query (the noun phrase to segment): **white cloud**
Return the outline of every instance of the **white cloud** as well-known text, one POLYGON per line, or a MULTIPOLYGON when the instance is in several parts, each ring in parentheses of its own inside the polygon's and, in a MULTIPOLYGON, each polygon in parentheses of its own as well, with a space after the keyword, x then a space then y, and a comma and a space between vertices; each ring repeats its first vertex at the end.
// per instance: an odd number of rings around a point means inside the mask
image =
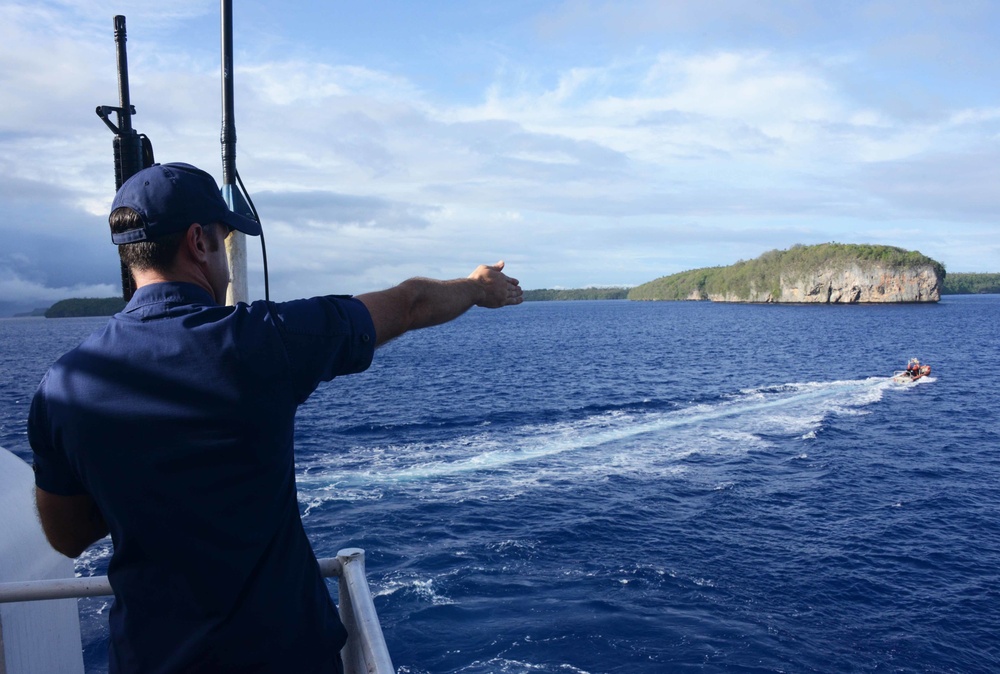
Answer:
POLYGON ((1000 122, 1000 107, 995 107, 991 108, 971 109, 957 110, 949 116, 949 123, 956 126, 975 125, 986 123, 995 123, 1000 122))

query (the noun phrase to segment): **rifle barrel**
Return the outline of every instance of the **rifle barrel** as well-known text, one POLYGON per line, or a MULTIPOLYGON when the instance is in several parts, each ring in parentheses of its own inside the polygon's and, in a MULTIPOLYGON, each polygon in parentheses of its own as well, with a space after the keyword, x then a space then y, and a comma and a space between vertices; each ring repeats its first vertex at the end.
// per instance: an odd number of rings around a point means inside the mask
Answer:
POLYGON ((120 108, 118 112, 118 128, 123 135, 132 131, 130 113, 131 109, 129 88, 127 54, 126 45, 127 38, 126 29, 126 18, 122 15, 115 15, 114 20, 114 36, 116 47, 120 108))

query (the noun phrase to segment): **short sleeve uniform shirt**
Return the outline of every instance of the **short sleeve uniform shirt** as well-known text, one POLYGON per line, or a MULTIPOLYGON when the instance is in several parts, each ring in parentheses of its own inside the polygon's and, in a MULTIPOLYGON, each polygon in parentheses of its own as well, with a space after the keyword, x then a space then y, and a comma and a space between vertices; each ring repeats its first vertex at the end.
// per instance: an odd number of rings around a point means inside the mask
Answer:
POLYGON ((325 297, 282 303, 218 306, 203 288, 183 283, 163 283, 140 287, 125 310, 50 368, 33 399, 28 426, 38 488, 59 495, 89 494, 97 503, 109 527, 115 548, 108 572, 116 596, 111 612, 110 672, 327 672, 346 636, 318 568, 299 515, 294 473, 293 438, 295 410, 323 380, 367 369, 374 353, 375 331, 366 307, 355 298, 325 297))

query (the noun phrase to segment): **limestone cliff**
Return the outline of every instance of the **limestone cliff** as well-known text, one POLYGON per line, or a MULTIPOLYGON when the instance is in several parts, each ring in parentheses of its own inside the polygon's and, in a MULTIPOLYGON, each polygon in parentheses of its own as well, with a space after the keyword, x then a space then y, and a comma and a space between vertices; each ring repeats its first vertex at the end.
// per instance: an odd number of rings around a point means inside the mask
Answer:
POLYGON ((873 264, 864 268, 857 265, 839 268, 830 267, 818 270, 813 274, 785 276, 780 276, 780 293, 776 297, 770 289, 751 287, 749 297, 740 297, 734 293, 702 293, 700 298, 718 302, 835 303, 884 303, 937 302, 940 298, 941 280, 932 265, 924 265, 902 269, 897 269, 877 264, 873 264))
POLYGON ((796 246, 786 251, 771 251, 753 260, 739 262, 731 266, 700 269, 664 277, 632 289, 628 299, 643 300, 709 300, 719 302, 788 303, 878 303, 935 302, 939 300, 945 274, 943 265, 917 252, 888 246, 831 243, 812 246, 796 246))

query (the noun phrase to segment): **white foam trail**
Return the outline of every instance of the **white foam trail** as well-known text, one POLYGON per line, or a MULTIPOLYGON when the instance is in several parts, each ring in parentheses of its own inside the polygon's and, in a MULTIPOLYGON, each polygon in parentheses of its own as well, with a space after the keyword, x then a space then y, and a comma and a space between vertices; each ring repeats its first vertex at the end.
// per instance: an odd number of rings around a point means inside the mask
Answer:
MULTIPOLYGON (((325 466, 299 478, 300 487, 327 490, 363 485, 370 486, 443 479, 470 473, 506 470, 517 464, 546 460, 563 454, 583 452, 607 445, 629 448, 622 462, 631 461, 644 449, 631 446, 646 436, 671 439, 672 447, 661 442, 651 449, 661 456, 672 451, 675 459, 696 451, 719 447, 749 447, 768 443, 759 438, 759 434, 776 434, 804 441, 814 439, 823 419, 832 414, 850 414, 881 399, 887 389, 900 386, 889 378, 871 378, 863 380, 799 383, 775 387, 745 390, 726 401, 649 415, 620 413, 604 414, 571 423, 507 430, 503 437, 477 429, 478 436, 471 441, 467 435, 448 445, 431 448, 410 445, 382 459, 390 463, 359 472, 357 465, 346 471, 328 471, 325 466), (468 456, 469 446, 480 449, 473 456, 468 456), (696 434, 679 435, 685 429, 694 429, 696 434), (400 463, 415 461, 414 465, 400 467, 400 463)), ((602 470, 616 463, 617 457, 601 461, 602 470)))

